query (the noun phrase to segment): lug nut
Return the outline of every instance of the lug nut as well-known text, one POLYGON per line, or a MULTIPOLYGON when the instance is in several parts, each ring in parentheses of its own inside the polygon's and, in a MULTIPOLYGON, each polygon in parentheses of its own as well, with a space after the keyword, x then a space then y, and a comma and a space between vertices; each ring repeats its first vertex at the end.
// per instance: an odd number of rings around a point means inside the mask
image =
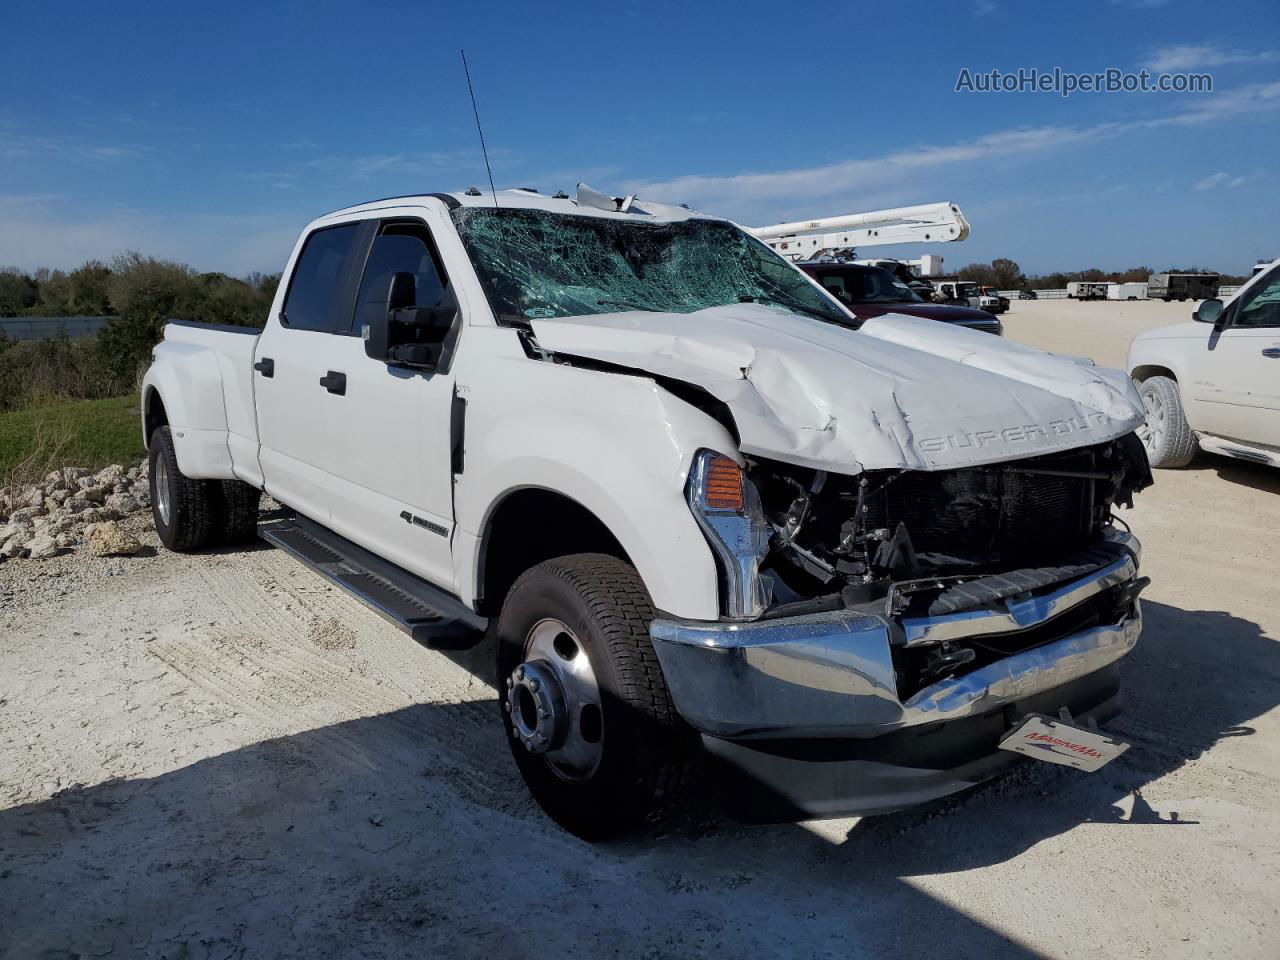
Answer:
POLYGON ((523 664, 518 666, 516 670, 516 677, 521 680, 525 679, 526 672, 523 664))
POLYGON ((549 712, 544 708, 539 708, 538 713, 539 718, 545 719, 549 716, 549 712))
POLYGON ((509 701, 503 701, 503 707, 507 713, 511 713, 512 708, 509 701))
POLYGON ((528 685, 531 691, 536 693, 540 689, 541 685, 540 681, 536 677, 529 680, 528 685))

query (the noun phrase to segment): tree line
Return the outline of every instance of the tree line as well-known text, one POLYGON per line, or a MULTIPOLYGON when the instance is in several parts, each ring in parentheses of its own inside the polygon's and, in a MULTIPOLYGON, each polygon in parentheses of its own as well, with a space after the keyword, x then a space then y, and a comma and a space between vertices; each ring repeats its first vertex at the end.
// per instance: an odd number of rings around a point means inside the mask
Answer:
MULTIPOLYGON (((1117 271, 1107 271, 1094 267, 1079 271, 1050 273, 1041 275, 1024 275, 1019 265, 1011 259, 998 258, 988 263, 972 263, 957 271, 957 278, 1004 290, 1025 289, 1064 289, 1069 282, 1146 282, 1154 272, 1184 273, 1217 273, 1202 267, 1170 267, 1163 271, 1157 271, 1147 266, 1139 266, 1117 271)), ((1243 276, 1221 275, 1221 283, 1225 285, 1242 284, 1249 278, 1243 276)))
POLYGON ((166 320, 176 317, 223 324, 256 326, 264 324, 281 275, 254 274, 240 279, 220 273, 198 273, 187 265, 130 252, 108 262, 90 261, 70 272, 44 270, 28 273, 12 268, 0 268, 0 317, 41 316, 111 316, 98 337, 69 341, 64 337, 52 341, 8 342, 0 331, 0 410, 53 399, 99 398, 132 391, 166 320))

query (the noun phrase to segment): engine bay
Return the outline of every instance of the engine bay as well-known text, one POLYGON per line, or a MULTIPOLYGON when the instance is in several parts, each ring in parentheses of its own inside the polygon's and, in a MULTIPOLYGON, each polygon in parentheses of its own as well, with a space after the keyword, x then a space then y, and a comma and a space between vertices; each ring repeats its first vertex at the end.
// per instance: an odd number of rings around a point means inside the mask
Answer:
MULTIPOLYGON (((1132 506, 1132 496, 1152 482, 1144 450, 1136 436, 1131 434, 1107 442, 1037 457, 972 468, 942 471, 874 470, 851 477, 748 457, 747 474, 759 491, 770 534, 768 555, 760 562, 761 575, 768 579, 773 601, 765 617, 788 616, 856 606, 897 621, 906 616, 939 615, 1029 595, 1113 562, 1116 556, 1099 547, 1116 505, 1132 506)), ((960 674, 990 660, 1054 639, 1058 632, 1048 629, 998 642, 941 644, 926 650, 900 650, 900 693, 916 690, 937 677, 960 674)), ((1129 593, 1092 603, 1088 618, 1106 618, 1132 606, 1129 593)))

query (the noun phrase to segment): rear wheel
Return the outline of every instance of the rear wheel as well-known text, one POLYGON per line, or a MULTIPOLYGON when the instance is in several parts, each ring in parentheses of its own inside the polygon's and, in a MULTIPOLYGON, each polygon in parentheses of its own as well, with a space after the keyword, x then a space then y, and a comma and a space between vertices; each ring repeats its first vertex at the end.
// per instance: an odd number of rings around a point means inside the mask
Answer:
POLYGON ((695 741, 674 707, 647 632, 655 611, 637 572, 622 560, 602 554, 579 554, 547 561, 525 572, 512 586, 497 622, 499 679, 504 722, 515 760, 532 794, 547 813, 568 830, 590 840, 602 839, 656 826, 671 815, 684 788, 695 741))
POLYGON ((1146 449, 1151 466, 1161 468, 1177 468, 1186 466, 1193 460, 1199 449, 1197 440, 1185 416, 1177 382, 1165 376, 1153 376, 1139 384, 1139 390, 1146 412, 1146 421, 1138 432, 1146 449))
POLYGON ((169 549, 181 552, 196 550, 209 544, 214 533, 218 496, 215 481, 190 479, 179 471, 169 426, 161 426, 152 433, 148 451, 150 492, 154 523, 161 542, 169 549))
POLYGON ((216 493, 216 507, 215 532, 217 540, 224 544, 239 544, 253 541, 256 537, 262 491, 240 480, 219 481, 216 493))

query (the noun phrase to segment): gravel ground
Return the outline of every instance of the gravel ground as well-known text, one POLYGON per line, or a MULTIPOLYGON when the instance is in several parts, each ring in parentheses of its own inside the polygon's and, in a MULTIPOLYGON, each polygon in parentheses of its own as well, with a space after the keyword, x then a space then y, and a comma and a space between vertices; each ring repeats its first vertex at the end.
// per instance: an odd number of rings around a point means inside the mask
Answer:
MULTIPOLYGON (((1127 712, 1110 726, 1135 747, 1096 775, 1041 764, 931 808, 884 817, 753 828, 709 816, 655 841, 590 847, 556 829, 527 798, 504 746, 487 677, 492 650, 449 655, 421 650, 356 602, 268 547, 180 557, 161 549, 144 515, 122 521, 145 545, 137 557, 97 558, 86 553, 0 563, 0 955, 8 957, 461 957, 624 956, 630 958, 753 956, 920 958, 943 946, 947 957, 1277 957, 1280 852, 1280 662, 1276 540, 1280 525, 1280 472, 1208 457, 1187 471, 1163 472, 1127 517, 1146 545, 1146 635, 1126 666, 1127 712)), ((1182 317, 1179 305, 1058 304, 1018 302, 1007 319, 1010 336, 1115 363, 1133 330, 1182 317)))

